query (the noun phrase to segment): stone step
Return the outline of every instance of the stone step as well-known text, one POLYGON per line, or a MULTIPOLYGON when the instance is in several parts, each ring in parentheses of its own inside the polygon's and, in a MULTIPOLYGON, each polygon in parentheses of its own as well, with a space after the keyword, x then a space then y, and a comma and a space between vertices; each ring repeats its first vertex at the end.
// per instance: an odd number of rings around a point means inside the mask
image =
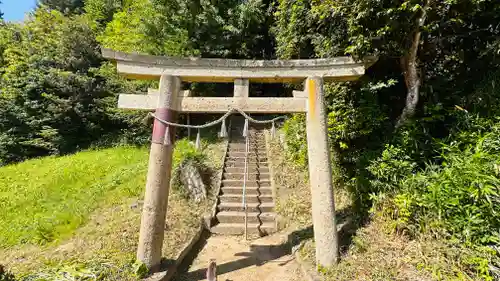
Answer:
MULTIPOLYGON (((248 158, 251 159, 256 159, 254 158, 263 159, 267 159, 267 153, 264 151, 262 151, 258 153, 254 152, 249 152, 248 154, 248 158)), ((234 152, 229 152, 227 153, 227 157, 232 158, 243 158, 244 160, 246 153, 244 152, 236 152, 232 151, 234 152)))
MULTIPOLYGON (((248 159, 248 163, 267 163, 267 157, 261 157, 253 156, 249 156, 248 159)), ((242 162, 243 164, 245 161, 245 156, 235 156, 227 155, 226 157, 226 161, 242 162)))
MULTIPOLYGON (((230 142, 228 146, 228 148, 233 148, 241 149, 241 148, 245 149, 246 147, 246 141, 242 141, 244 142, 230 142)), ((266 143, 263 141, 254 142, 250 141, 249 146, 251 148, 260 148, 260 147, 264 148, 266 147, 266 143)))
MULTIPOLYGON (((217 221, 222 224, 231 223, 236 223, 243 224, 245 219, 245 213, 243 212, 222 211, 218 213, 217 212, 216 218, 217 216, 217 221)), ((248 212, 248 224, 260 224, 261 222, 258 217, 261 214, 258 212, 248 212)))
MULTIPOLYGON (((269 180, 270 178, 270 174, 268 173, 263 173, 259 174, 255 173, 248 173, 247 176, 247 182, 249 181, 262 180, 269 180)), ((224 173, 223 175, 223 179, 232 180, 244 180, 245 176, 245 174, 243 173, 224 173)))
MULTIPOLYGON (((246 150, 246 143, 231 143, 228 145, 228 149, 231 150, 246 150)), ((264 150, 266 149, 266 145, 263 143, 250 143, 249 146, 249 150, 264 150)))
MULTIPOLYGON (((222 211, 217 214, 217 220, 221 223, 244 223, 245 219, 245 212, 222 211)), ((275 213, 267 213, 251 212, 247 212, 247 222, 252 224, 263 223, 274 223, 276 215, 275 213)))
MULTIPOLYGON (((247 163, 256 163, 267 162, 267 155, 254 155, 256 154, 251 155, 249 154, 247 159, 247 163)), ((235 162, 240 162, 244 163, 245 161, 245 156, 235 155, 231 154, 227 154, 226 159, 226 161, 235 162)))
MULTIPOLYGON (((272 196, 272 189, 269 187, 257 187, 253 186, 255 187, 246 187, 246 195, 267 195, 272 196)), ((221 188, 221 194, 224 195, 242 195, 244 189, 240 186, 224 186, 222 187, 221 188)))
MULTIPOLYGON (((210 229, 211 233, 217 234, 228 235, 244 235, 245 227, 244 223, 220 223, 210 229)), ((261 225, 255 223, 251 224, 248 224, 247 231, 248 234, 253 235, 257 234, 261 235, 265 235, 270 234, 276 232, 276 227, 275 223, 265 223, 261 225)))
MULTIPOLYGON (((261 149, 250 149, 249 151, 249 155, 256 155, 263 156, 267 156, 267 153, 265 148, 261 149)), ((243 155, 243 157, 245 153, 245 149, 229 149, 227 152, 228 155, 232 155, 234 154, 239 155, 243 155)))
MULTIPOLYGON (((249 203, 259 203, 257 202, 266 203, 272 203, 273 199, 272 195, 263 195, 259 196, 258 194, 248 194, 248 192, 247 191, 246 197, 246 201, 249 203)), ((238 194, 226 194, 219 196, 220 203, 241 203, 243 198, 242 193, 238 194)))
MULTIPOLYGON (((265 154, 266 152, 266 148, 264 147, 249 147, 249 154, 265 154)), ((247 148, 244 147, 240 148, 228 148, 228 153, 245 153, 246 149, 247 148)))
MULTIPOLYGON (((238 138, 231 138, 230 143, 229 142, 230 147, 235 146, 242 147, 240 146, 245 147, 246 145, 246 141, 243 137, 242 139, 238 138)), ((266 147, 266 143, 264 139, 260 140, 253 138, 251 138, 249 142, 250 146, 259 146, 266 147)))
MULTIPOLYGON (((229 146, 245 147, 247 142, 244 138, 237 138, 231 137, 229 140, 229 146)), ((265 147, 266 145, 266 141, 263 137, 263 139, 250 138, 250 140, 248 140, 249 145, 251 146, 254 145, 261 145, 265 147)))
MULTIPOLYGON (((225 161, 224 165, 226 168, 233 167, 245 167, 245 162, 244 160, 242 161, 234 159, 230 159, 225 161)), ((260 168, 267 168, 268 166, 268 162, 257 162, 254 160, 250 160, 249 162, 248 160, 247 166, 251 168, 259 167, 260 168)))
MULTIPOLYGON (((249 173, 269 173, 270 171, 268 167, 259 167, 253 166, 255 167, 247 167, 248 174, 249 173)), ((224 170, 224 172, 231 173, 244 173, 245 168, 243 167, 225 167, 224 170)))
MULTIPOLYGON (((275 207, 274 203, 247 203, 247 208, 248 212, 270 212, 274 211, 274 207, 275 207)), ((217 207, 219 211, 244 211, 244 208, 241 202, 239 203, 230 203, 226 202, 224 203, 219 203, 217 207)))
MULTIPOLYGON (((249 180, 245 183, 247 187, 270 187, 272 183, 268 180, 249 180)), ((223 179, 222 182, 222 187, 243 187, 244 182, 241 180, 227 179, 223 179)))
MULTIPOLYGON (((226 156, 228 157, 230 156, 236 158, 245 158, 245 151, 228 151, 226 156)), ((263 150, 259 152, 255 152, 249 151, 248 153, 248 157, 253 157, 260 156, 260 158, 267 158, 267 152, 264 150, 263 150)))

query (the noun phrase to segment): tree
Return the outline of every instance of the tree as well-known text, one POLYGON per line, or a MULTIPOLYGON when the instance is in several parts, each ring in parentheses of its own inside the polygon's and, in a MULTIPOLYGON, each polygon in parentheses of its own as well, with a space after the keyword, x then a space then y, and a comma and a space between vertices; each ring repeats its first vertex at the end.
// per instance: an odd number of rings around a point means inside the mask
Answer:
MULTIPOLYGON (((499 37, 500 28, 490 23, 498 21, 500 8, 498 1, 466 0, 453 1, 417 0, 404 1, 396 4, 392 1, 361 1, 338 3, 327 9, 335 13, 348 14, 348 29, 352 44, 346 49, 350 53, 361 55, 369 53, 375 53, 381 56, 393 56, 400 58, 400 64, 407 90, 406 102, 396 126, 401 126, 416 114, 417 106, 421 97, 421 89, 424 80, 431 81, 447 73, 452 68, 457 68, 461 71, 451 71, 459 74, 476 65, 471 57, 479 57, 486 47, 499 37)), ((483 60, 489 66, 493 61, 483 60)), ((325 7, 330 3, 322 3, 325 7)))
POLYGON ((38 4, 41 5, 45 6, 51 9, 59 11, 65 14, 68 14, 81 13, 84 5, 84 0, 38 0, 38 4))
POLYGON ((10 24, 2 28, 3 56, 2 62, 0 124, 0 164, 22 160, 29 157, 51 154, 59 154, 71 152, 80 147, 85 147, 114 127, 107 103, 114 102, 114 94, 106 89, 106 79, 99 74, 98 68, 103 61, 94 35, 82 16, 67 18, 57 11, 48 11, 40 8, 35 11, 34 16, 22 25, 10 24))
POLYGON ((279 57, 286 58, 334 57, 335 56, 344 55, 344 51, 347 46, 347 22, 345 17, 340 14, 336 14, 321 8, 323 7, 319 1, 296 0, 279 0, 276 10, 274 14, 275 20, 272 30, 277 42, 276 51, 279 57))
POLYGON ((269 57, 273 56, 273 41, 268 31, 272 16, 268 11, 270 3, 259 0, 244 1, 228 0, 216 2, 205 0, 198 1, 178 0, 139 0, 123 6, 120 12, 115 13, 113 19, 106 27, 105 31, 99 38, 100 42, 106 47, 124 51, 135 51, 158 55, 173 55, 177 56, 196 55, 215 57, 250 58, 269 57))
POLYGON ((135 1, 129 5, 125 6, 113 15, 113 20, 108 23, 103 33, 98 36, 99 41, 103 47, 110 48, 119 51, 131 52, 154 53, 151 44, 149 44, 150 39, 144 35, 144 22, 142 19, 148 14, 154 17, 156 14, 149 0, 141 0, 139 1, 135 1))
MULTIPOLYGON (((435 101, 459 102, 458 97, 471 92, 476 80, 481 78, 471 74, 481 74, 498 64, 498 38, 500 31, 500 25, 490 24, 499 20, 500 3, 492 0, 461 0, 457 1, 413 0, 399 2, 362 0, 350 1, 337 0, 319 1, 302 1, 280 0, 276 13, 276 23, 274 29, 278 43, 277 50, 280 57, 330 57, 346 53, 361 58, 367 55, 377 55, 392 70, 392 60, 398 60, 400 71, 387 78, 399 81, 399 75, 402 75, 402 82, 406 87, 406 94, 395 124, 399 127, 408 122, 416 113, 423 98, 431 98, 435 101)), ((399 93, 393 91, 392 95, 396 95, 399 101, 399 93)), ((399 103, 393 103, 393 107, 399 107, 399 103)))
MULTIPOLYGON (((500 21, 500 3, 493 1, 408 1, 401 2, 360 0, 352 1, 328 0, 324 1, 279 0, 275 12, 276 20, 272 30, 276 37, 278 56, 285 58, 332 57, 346 54, 361 58, 367 55, 376 55, 380 58, 359 81, 337 85, 325 83, 326 100, 329 113, 329 130, 333 151, 335 166, 339 167, 340 176, 352 191, 356 199, 368 199, 368 194, 375 191, 365 180, 371 176, 366 174, 366 167, 379 153, 385 143, 393 143, 409 157, 421 165, 439 158, 435 153, 433 139, 441 139, 453 128, 454 108, 458 105, 482 115, 496 113, 492 105, 496 105, 494 91, 483 91, 481 87, 485 75, 498 68, 498 43, 500 25, 492 24, 500 21), (399 127, 406 125, 402 130, 394 130, 395 125, 399 127)), ((361 200, 364 207, 369 206, 369 200, 361 200)))
POLYGON ((124 6, 124 0, 86 0, 84 8, 86 14, 89 18, 91 23, 95 23, 100 27, 105 27, 107 23, 108 23, 112 20, 115 13, 122 10, 124 6))

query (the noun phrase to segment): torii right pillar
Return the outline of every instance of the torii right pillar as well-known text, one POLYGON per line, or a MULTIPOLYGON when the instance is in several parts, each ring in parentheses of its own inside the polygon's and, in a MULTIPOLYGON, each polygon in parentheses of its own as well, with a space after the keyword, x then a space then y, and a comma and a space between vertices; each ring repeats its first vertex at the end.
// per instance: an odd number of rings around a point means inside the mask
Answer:
POLYGON ((335 213, 334 192, 332 178, 332 171, 330 159, 330 151, 325 103, 325 97, 323 89, 323 79, 319 77, 311 77, 306 80, 305 91, 308 97, 307 114, 307 130, 308 158, 310 181, 310 185, 312 197, 312 210, 314 237, 316 246, 316 262, 318 266, 328 267, 337 263, 339 259, 338 238, 335 213))

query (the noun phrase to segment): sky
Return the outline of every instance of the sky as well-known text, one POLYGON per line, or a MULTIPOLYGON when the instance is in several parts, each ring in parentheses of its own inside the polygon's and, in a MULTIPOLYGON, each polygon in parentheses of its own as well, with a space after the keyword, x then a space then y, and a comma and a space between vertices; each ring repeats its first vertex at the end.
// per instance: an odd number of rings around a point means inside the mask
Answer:
POLYGON ((0 0, 2 2, 0 5, 0 11, 4 13, 3 18, 7 21, 21 21, 25 18, 25 13, 32 11, 36 4, 36 0, 0 0))

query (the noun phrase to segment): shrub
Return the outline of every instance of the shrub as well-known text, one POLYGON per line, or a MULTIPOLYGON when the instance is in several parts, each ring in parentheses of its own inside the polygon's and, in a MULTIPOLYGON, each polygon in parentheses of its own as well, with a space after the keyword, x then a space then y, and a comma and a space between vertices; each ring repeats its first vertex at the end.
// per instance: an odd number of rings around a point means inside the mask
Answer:
POLYGON ((441 142, 439 151, 434 152, 439 155, 436 161, 428 163, 425 168, 416 172, 417 166, 401 147, 387 146, 381 157, 374 161, 369 167, 372 177, 373 190, 379 203, 385 199, 390 198, 391 203, 385 205, 390 209, 387 213, 393 214, 397 227, 443 235, 449 238, 453 238, 471 245, 488 245, 500 243, 500 124, 492 120, 486 120, 479 118, 468 119, 467 126, 463 126, 466 130, 456 129, 448 138, 441 142))
POLYGON ((142 113, 127 113, 116 110, 117 93, 131 92, 139 88, 139 83, 127 82, 116 74, 115 67, 103 61, 95 34, 84 16, 75 16, 67 17, 55 10, 48 10, 42 7, 35 11, 23 24, 1 24, 0 29, 0 89, 0 166, 34 157, 71 153, 90 146, 103 138, 121 134, 127 143, 142 143, 150 131, 148 126, 138 124, 137 119, 142 113))
POLYGON ((387 145, 381 156, 373 161, 371 163, 367 168, 374 178, 374 179, 370 181, 372 185, 372 192, 376 193, 383 192, 394 192, 398 189, 405 178, 415 173, 417 164, 407 155, 405 150, 400 147, 397 147, 393 145, 387 145))
POLYGON ((285 135, 286 149, 286 155, 287 159, 291 160, 296 164, 302 167, 307 167, 308 163, 307 152, 307 142, 305 122, 305 114, 297 114, 291 117, 285 122, 283 127, 283 131, 285 135))
POLYGON ((483 244, 500 243, 499 229, 500 225, 500 179, 498 169, 500 162, 500 157, 494 149, 489 148, 490 142, 500 142, 500 135, 496 134, 496 141, 491 139, 492 135, 488 134, 479 140, 477 145, 464 151, 453 151, 442 156, 444 161, 440 166, 430 165, 416 176, 407 178, 403 183, 404 192, 410 194, 416 199, 413 217, 415 223, 425 218, 429 225, 443 227, 451 235, 465 242, 476 244, 483 244))
POLYGON ((198 175, 206 186, 210 185, 209 184, 209 179, 206 177, 211 175, 211 170, 206 164, 207 156, 201 151, 196 149, 194 145, 186 139, 182 139, 176 143, 173 158, 174 163, 172 181, 172 188, 180 192, 183 197, 187 198, 191 196, 190 191, 186 189, 187 183, 183 182, 182 172, 188 165, 197 170, 198 175))
POLYGON ((500 242, 500 124, 478 119, 470 122, 467 130, 458 130, 448 138, 439 143, 441 149, 433 152, 440 155, 422 169, 418 168, 416 163, 405 152, 401 147, 388 146, 380 158, 373 162, 369 169, 372 176, 374 207, 391 218, 395 230, 413 235, 429 233, 436 237, 444 238, 449 242, 468 248, 467 255, 458 257, 460 262, 484 280, 492 280, 494 272, 499 266, 500 252, 489 249, 500 242))
POLYGON ((5 269, 1 264, 0 266, 0 281, 15 281, 15 276, 13 274, 6 270, 5 269))

